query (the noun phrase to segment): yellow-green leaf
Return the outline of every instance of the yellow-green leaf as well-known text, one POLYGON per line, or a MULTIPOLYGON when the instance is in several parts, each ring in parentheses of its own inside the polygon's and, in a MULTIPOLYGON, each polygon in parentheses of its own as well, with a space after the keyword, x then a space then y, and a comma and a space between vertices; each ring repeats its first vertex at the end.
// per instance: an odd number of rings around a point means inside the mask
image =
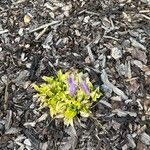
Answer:
POLYGON ((39 85, 38 87, 36 84, 32 84, 32 86, 36 91, 40 91, 39 85))
POLYGON ((50 84, 54 82, 53 78, 51 77, 43 76, 42 79, 48 83, 50 84))
POLYGON ((76 115, 77 113, 75 109, 70 108, 68 109, 67 110, 64 114, 64 120, 66 125, 68 126, 69 124, 73 126, 73 119, 76 115))
POLYGON ((89 117, 90 113, 85 111, 80 111, 80 115, 83 117, 89 117))

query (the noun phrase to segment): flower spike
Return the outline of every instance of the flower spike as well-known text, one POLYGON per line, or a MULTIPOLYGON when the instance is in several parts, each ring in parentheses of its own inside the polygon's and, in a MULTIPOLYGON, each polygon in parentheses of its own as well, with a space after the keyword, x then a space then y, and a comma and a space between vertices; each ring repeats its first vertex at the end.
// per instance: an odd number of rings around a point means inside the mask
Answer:
POLYGON ((82 88, 84 92, 88 95, 90 94, 90 91, 86 83, 87 82, 82 81, 82 88))
POLYGON ((71 96, 74 96, 76 92, 76 85, 72 77, 70 77, 68 78, 69 92, 71 96))

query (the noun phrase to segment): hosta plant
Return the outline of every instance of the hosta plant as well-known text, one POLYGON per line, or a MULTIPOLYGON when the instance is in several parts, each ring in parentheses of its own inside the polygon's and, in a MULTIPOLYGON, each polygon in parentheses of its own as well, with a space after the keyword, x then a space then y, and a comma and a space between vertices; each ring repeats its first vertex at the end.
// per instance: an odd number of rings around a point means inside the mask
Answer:
POLYGON ((94 101, 95 102, 102 95, 98 87, 95 89, 90 81, 88 77, 85 78, 83 73, 75 73, 68 72, 64 73, 60 70, 55 77, 50 77, 44 76, 43 79, 46 82, 40 85, 33 84, 34 89, 38 92, 37 96, 41 103, 40 103, 42 107, 47 107, 49 108, 51 117, 59 118, 63 118, 64 122, 64 124, 73 126, 73 119, 78 115, 84 117, 88 117, 90 114, 90 108, 94 101))

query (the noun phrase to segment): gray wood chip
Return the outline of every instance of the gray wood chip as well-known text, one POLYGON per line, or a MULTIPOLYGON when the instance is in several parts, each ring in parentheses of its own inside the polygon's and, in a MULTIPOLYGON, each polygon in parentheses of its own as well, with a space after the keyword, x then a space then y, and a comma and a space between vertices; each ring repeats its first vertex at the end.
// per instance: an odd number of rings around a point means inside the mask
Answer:
POLYGON ((39 118, 38 118, 36 122, 40 122, 46 120, 46 119, 48 115, 49 114, 45 113, 39 118))
POLYGON ((144 144, 149 145, 150 145, 150 136, 146 133, 145 132, 141 134, 141 140, 144 144))
POLYGON ((10 134, 16 134, 22 130, 20 128, 16 128, 12 127, 10 129, 6 130, 5 134, 7 135, 10 134))
POLYGON ((95 60, 94 56, 91 49, 90 45, 89 43, 86 47, 90 58, 93 63, 95 60))
POLYGON ((131 40, 132 46, 133 46, 137 48, 139 48, 143 50, 146 50, 146 47, 134 39, 135 38, 130 37, 130 42, 131 40))
POLYGON ((122 91, 111 83, 108 79, 107 73, 106 72, 104 68, 102 71, 101 78, 104 84, 105 84, 111 89, 118 95, 122 97, 124 100, 128 99, 128 98, 124 93, 123 91, 122 91))
POLYGON ((130 147, 134 149, 136 146, 135 142, 133 138, 130 134, 127 134, 127 137, 130 147))
POLYGON ((103 100, 101 100, 100 103, 108 107, 108 108, 112 108, 111 104, 103 100))

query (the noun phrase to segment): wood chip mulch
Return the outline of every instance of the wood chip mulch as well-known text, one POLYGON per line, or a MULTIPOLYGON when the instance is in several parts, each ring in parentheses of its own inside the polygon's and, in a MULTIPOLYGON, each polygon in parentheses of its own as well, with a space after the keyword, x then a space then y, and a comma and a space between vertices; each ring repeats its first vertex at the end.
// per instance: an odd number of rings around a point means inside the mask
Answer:
POLYGON ((3 150, 67 150, 73 149, 80 150, 150 150, 150 0, 65 0, 0 0, 0 149, 3 150), (89 118, 85 118, 75 119, 75 127, 65 127, 61 119, 53 119, 50 117, 47 109, 38 110, 39 105, 34 96, 35 92, 31 85, 34 83, 42 83, 42 75, 54 76, 59 69, 66 71, 73 69, 77 69, 89 74, 90 77, 95 86, 99 86, 104 95, 91 109, 93 116, 89 118))

